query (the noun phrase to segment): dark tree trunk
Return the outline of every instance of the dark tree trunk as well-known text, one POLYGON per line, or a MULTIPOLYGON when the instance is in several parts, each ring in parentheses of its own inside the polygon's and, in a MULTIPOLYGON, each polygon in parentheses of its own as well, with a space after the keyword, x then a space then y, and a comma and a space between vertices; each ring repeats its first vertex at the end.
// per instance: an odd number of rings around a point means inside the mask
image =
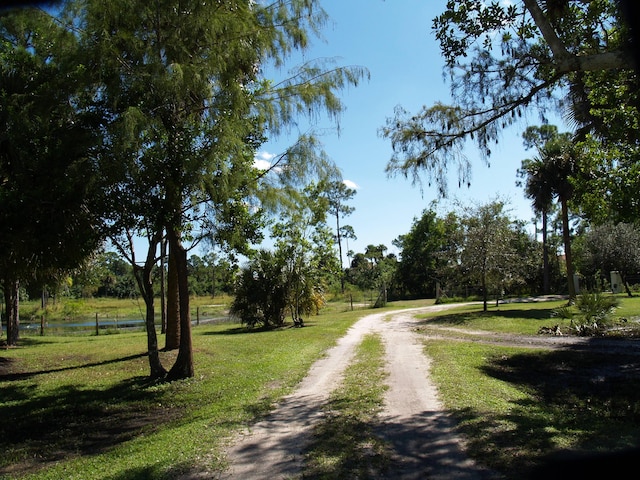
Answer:
POLYGON ((166 245, 166 238, 161 239, 161 248, 160 255, 161 253, 160 264, 160 289, 161 311, 161 334, 165 334, 167 327, 167 318, 166 295, 166 252, 167 254, 166 245))
POLYGON ((178 237, 175 232, 170 232, 169 236, 170 248, 170 252, 174 252, 178 281, 179 301, 180 333, 179 350, 177 358, 168 375, 169 380, 189 378, 194 376, 193 355, 191 331, 190 304, 188 285, 187 256, 187 252, 181 245, 178 237))
POLYGON ((563 238, 565 254, 566 267, 568 280, 569 302, 572 303, 575 301, 576 295, 574 280, 573 275, 574 274, 572 260, 570 234, 569 227, 568 208, 566 199, 561 198, 562 219, 563 229, 563 238))
POLYGON ((179 348, 181 333, 179 311, 180 313, 179 296, 178 273, 176 262, 177 255, 174 246, 170 244, 169 247, 168 268, 167 281, 167 314, 166 318, 167 324, 166 328, 165 345, 165 350, 174 350, 179 348))
POLYGON ((623 285, 624 285, 626 293, 627 293, 628 297, 633 297, 633 295, 631 291, 626 277, 627 277, 625 273, 624 272, 620 272, 623 285))
POLYGON ((7 336, 7 346, 16 346, 19 339, 19 282, 16 280, 9 280, 4 282, 3 288, 4 292, 7 336))
POLYGON ((549 262, 548 241, 547 237, 548 221, 548 215, 546 211, 542 211, 542 224, 543 260, 543 294, 548 295, 550 292, 550 279, 549 262))
POLYGON ((483 293, 483 310, 485 313, 488 309, 488 295, 486 277, 486 271, 487 270, 483 269, 482 276, 481 284, 483 293))
POLYGON ((154 292, 152 278, 152 270, 155 263, 155 252, 157 243, 150 245, 145 263, 143 267, 137 266, 134 267, 135 276, 141 293, 145 302, 146 309, 145 322, 147 337, 147 347, 150 369, 150 378, 155 379, 164 378, 167 373, 160 360, 157 336, 155 326, 154 292))
POLYGON ((146 267, 139 274, 144 285, 140 290, 144 290, 143 295, 146 307, 145 325, 147 336, 147 348, 149 360, 150 372, 150 378, 155 379, 166 377, 166 369, 162 366, 159 355, 158 342, 155 327, 155 313, 153 293, 153 286, 151 282, 146 267))

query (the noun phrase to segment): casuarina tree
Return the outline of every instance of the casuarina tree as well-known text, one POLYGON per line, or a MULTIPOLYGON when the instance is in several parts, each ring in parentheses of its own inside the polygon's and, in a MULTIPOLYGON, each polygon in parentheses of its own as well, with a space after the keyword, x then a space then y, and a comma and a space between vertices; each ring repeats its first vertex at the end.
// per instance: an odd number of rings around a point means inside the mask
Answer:
MULTIPOLYGON (((637 112, 637 96, 619 93, 638 91, 638 80, 634 64, 632 29, 619 1, 541 0, 522 0, 514 2, 487 2, 483 0, 449 0, 443 13, 433 20, 433 30, 439 43, 451 84, 452 105, 437 103, 413 114, 399 107, 380 132, 393 145, 393 155, 386 168, 389 173, 410 176, 418 183, 425 174, 430 184, 435 183, 442 195, 446 195, 448 171, 457 171, 460 184, 470 183, 470 161, 465 154, 464 143, 468 140, 474 141, 483 159, 488 162, 492 149, 507 127, 520 121, 527 111, 533 111, 545 122, 551 112, 570 112, 585 134, 598 128, 604 118, 611 120, 613 115, 602 116, 597 112, 606 106, 606 95, 637 112)), ((614 130, 599 128, 600 133, 605 139, 614 130)), ((628 132, 630 124, 614 122, 628 132)))
POLYGON ((6 302, 7 342, 14 345, 19 337, 18 289, 20 284, 42 287, 58 279, 80 265, 100 244, 100 234, 92 203, 98 179, 92 154, 97 147, 100 118, 91 106, 92 88, 87 82, 87 72, 78 61, 78 39, 61 24, 39 8, 25 8, 1 12, 0 17, 0 223, 0 277, 6 302))
POLYGON ((179 316, 179 354, 168 375, 170 379, 193 376, 193 357, 191 345, 187 259, 188 243, 215 228, 217 238, 241 250, 258 232, 250 198, 256 195, 260 173, 253 168, 254 153, 267 134, 293 122, 298 114, 324 110, 335 116, 343 108, 335 93, 346 84, 357 83, 363 72, 352 69, 326 69, 312 63, 300 68, 292 78, 277 86, 263 77, 267 64, 282 65, 293 50, 306 48, 309 36, 320 28, 327 16, 315 1, 301 0, 264 4, 246 0, 228 0, 212 3, 208 2, 164 0, 157 2, 110 0, 106 2, 75 2, 91 69, 96 71, 104 103, 110 115, 107 146, 100 159, 116 186, 109 191, 114 207, 115 216, 106 220, 114 227, 114 237, 127 232, 149 239, 147 261, 153 264, 159 243, 165 234, 169 245, 169 278, 173 269, 177 286, 177 312, 179 316))

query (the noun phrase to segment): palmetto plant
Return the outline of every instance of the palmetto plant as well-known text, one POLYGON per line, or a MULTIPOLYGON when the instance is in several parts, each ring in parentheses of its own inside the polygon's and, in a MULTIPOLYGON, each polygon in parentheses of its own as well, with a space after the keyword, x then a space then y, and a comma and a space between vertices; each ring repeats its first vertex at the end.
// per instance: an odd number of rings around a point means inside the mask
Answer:
POLYGON ((615 297, 611 296, 607 296, 599 292, 585 293, 578 296, 574 305, 567 305, 554 309, 552 315, 559 318, 570 319, 572 328, 580 335, 593 335, 601 332, 609 323, 612 313, 619 304, 619 300, 615 297))

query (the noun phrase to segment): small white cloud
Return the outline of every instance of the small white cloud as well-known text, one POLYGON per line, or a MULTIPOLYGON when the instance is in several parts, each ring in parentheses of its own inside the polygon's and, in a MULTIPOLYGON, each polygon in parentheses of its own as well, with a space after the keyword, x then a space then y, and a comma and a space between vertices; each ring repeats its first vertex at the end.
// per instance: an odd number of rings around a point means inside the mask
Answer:
POLYGON ((343 180, 343 184, 350 189, 357 190, 360 188, 359 185, 352 181, 350 180, 345 180, 347 179, 343 180))
POLYGON ((259 170, 267 170, 271 167, 271 163, 268 161, 255 158, 253 167, 259 170))
POLYGON ((254 167, 260 170, 268 170, 271 166, 271 160, 277 155, 264 151, 260 151, 262 152, 258 152, 254 158, 254 167))

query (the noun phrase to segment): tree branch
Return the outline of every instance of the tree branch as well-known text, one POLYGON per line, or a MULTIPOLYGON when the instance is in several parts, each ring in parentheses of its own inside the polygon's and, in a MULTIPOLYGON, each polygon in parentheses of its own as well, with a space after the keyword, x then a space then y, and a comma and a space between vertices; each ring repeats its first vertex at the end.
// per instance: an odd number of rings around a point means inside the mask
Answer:
POLYGON ((574 55, 569 52, 565 45, 556 33, 553 27, 547 17, 538 4, 538 0, 523 0, 525 6, 531 15, 535 23, 552 52, 556 65, 557 71, 562 73, 577 72, 609 70, 623 68, 627 68, 635 62, 633 55, 626 51, 622 50, 617 50, 589 55, 574 55))

